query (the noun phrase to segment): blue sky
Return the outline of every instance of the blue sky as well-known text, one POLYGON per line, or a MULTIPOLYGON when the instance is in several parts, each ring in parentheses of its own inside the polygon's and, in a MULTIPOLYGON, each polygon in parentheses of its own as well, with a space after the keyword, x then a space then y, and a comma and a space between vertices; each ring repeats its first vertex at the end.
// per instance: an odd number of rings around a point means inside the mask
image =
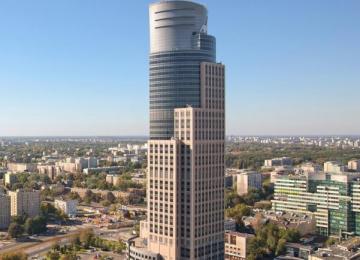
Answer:
MULTIPOLYGON (((0 135, 142 135, 148 133, 148 4, 153 1, 143 0, 75 0, 1 0, 0 8, 0 135)), ((360 134, 360 20, 359 16, 360 0, 297 0, 293 1, 285 0, 201 0, 209 8, 209 33, 217 37, 217 59, 227 65, 227 134, 360 134)))

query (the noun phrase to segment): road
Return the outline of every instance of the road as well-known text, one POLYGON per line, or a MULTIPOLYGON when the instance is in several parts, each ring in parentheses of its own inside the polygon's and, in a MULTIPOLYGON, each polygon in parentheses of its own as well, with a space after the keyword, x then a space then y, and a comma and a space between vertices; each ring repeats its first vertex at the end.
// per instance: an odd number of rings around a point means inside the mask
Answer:
POLYGON ((65 234, 55 235, 50 237, 42 236, 39 237, 35 240, 27 242, 18 242, 7 245, 0 249, 0 254, 11 252, 15 252, 22 251, 29 254, 34 255, 32 251, 38 251, 42 247, 50 249, 53 244, 58 243, 64 243, 64 244, 71 240, 71 238, 80 233, 82 229, 78 229, 65 234))
MULTIPOLYGON (((5 246, 0 249, 0 254, 11 252, 22 251, 27 254, 29 258, 36 256, 44 256, 52 248, 54 244, 63 245, 70 243, 73 237, 79 234, 83 230, 88 228, 91 226, 83 227, 78 226, 75 230, 70 231, 66 234, 56 235, 50 237, 44 236, 40 236, 35 240, 27 242, 16 242, 5 246)), ((93 227, 95 234, 105 239, 114 240, 125 239, 131 235, 132 228, 127 228, 129 227, 114 230, 102 229, 93 227)), ((113 254, 114 259, 125 259, 124 256, 113 254)), ((85 259, 93 258, 94 255, 84 255, 85 259)))
MULTIPOLYGON (((30 258, 37 255, 43 255, 45 254, 56 244, 60 246, 62 246, 66 244, 70 244, 76 234, 76 231, 75 233, 67 235, 61 238, 55 238, 52 240, 41 243, 37 245, 32 246, 24 250, 24 254, 25 252, 28 256, 30 258)), ((81 231, 77 232, 78 233, 81 231)))

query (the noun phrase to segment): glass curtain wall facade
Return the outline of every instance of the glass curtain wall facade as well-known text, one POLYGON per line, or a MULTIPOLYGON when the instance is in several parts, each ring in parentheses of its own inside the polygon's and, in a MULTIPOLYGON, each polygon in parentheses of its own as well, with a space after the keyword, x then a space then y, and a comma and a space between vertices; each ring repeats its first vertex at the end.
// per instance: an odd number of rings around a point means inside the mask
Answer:
POLYGON ((359 183, 360 173, 345 173, 339 174, 318 173, 299 176, 289 176, 280 178, 275 182, 274 198, 272 205, 274 211, 294 212, 308 214, 314 214, 316 221, 316 225, 317 233, 321 235, 327 236, 334 235, 332 236, 345 237, 355 235, 360 235, 359 229, 360 225, 360 220, 359 216, 360 210, 360 187, 359 183))
POLYGON ((200 64, 203 62, 216 62, 216 41, 214 37, 207 34, 207 9, 201 5, 195 3, 183 1, 165 1, 150 6, 150 39, 151 43, 150 54, 150 139, 161 140, 169 139, 173 136, 174 128, 174 109, 187 106, 200 107, 200 64))

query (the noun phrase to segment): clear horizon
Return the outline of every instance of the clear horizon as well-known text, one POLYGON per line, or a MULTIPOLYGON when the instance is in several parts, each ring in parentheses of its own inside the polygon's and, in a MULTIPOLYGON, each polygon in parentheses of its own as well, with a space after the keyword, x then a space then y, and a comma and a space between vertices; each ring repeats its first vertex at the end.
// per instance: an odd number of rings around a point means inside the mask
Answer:
MULTIPOLYGON (((113 0, 88 2, 84 0, 51 2, 46 0, 16 1, 5 0, 0 3, 0 32, 3 38, 0 42, 0 86, 2 106, 0 114, 0 137, 113 136, 148 136, 148 52, 149 48, 148 29, 148 4, 155 1, 144 0, 123 2, 113 0)), ((356 118, 360 113, 359 97, 360 93, 360 20, 358 16, 360 2, 353 0, 344 2, 339 0, 293 1, 278 0, 274 1, 198 0, 209 8, 209 33, 217 37, 217 60, 226 64, 226 115, 227 135, 258 136, 287 136, 360 135, 360 121, 356 118)))

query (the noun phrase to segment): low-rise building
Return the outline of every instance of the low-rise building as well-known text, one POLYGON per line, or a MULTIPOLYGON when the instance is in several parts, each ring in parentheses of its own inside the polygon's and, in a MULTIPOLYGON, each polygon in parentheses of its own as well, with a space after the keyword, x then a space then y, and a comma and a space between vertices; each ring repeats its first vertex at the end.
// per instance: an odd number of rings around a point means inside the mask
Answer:
POLYGON ((20 190, 14 191, 9 191, 9 195, 11 199, 11 216, 21 216, 25 214, 29 217, 34 217, 40 214, 40 191, 35 190, 31 191, 27 191, 19 189, 20 190))
POLYGON ((108 166, 110 167, 105 167, 87 168, 83 169, 83 173, 85 174, 89 174, 102 173, 102 172, 110 174, 118 174, 122 173, 125 167, 126 166, 108 166))
POLYGON ((306 260, 308 260, 309 256, 314 252, 314 246, 310 245, 306 245, 299 243, 286 243, 285 245, 286 253, 285 257, 291 257, 306 260))
POLYGON ((355 237, 339 244, 336 244, 331 246, 327 248, 321 248, 319 249, 315 252, 310 255, 308 259, 311 260, 351 260, 360 259, 360 252, 359 248, 360 244, 360 239, 359 237, 355 237))
POLYGON ((64 192, 65 191, 65 187, 64 185, 60 183, 55 183, 57 184, 51 184, 49 187, 49 188, 52 192, 56 194, 60 194, 64 192))
POLYGON ((4 194, 0 194, 0 229, 7 229, 10 223, 11 218, 10 209, 10 198, 8 195, 4 194))
POLYGON ((224 224, 224 230, 227 231, 236 231, 236 221, 234 219, 228 218, 230 219, 225 219, 224 224))
POLYGON ((275 183, 277 179, 278 178, 282 176, 287 175, 293 172, 294 170, 292 166, 276 166, 272 172, 270 172, 270 181, 271 183, 275 183))
POLYGON ((72 216, 76 216, 77 214, 77 209, 78 201, 76 200, 62 200, 58 199, 56 200, 55 201, 55 207, 59 209, 65 214, 71 217, 72 216))
POLYGON ((254 235, 245 233, 241 233, 229 231, 225 231, 225 259, 232 260, 245 260, 246 258, 247 251, 246 250, 248 241, 253 237, 254 237, 254 235))
POLYGON ((132 260, 159 260, 163 259, 160 254, 151 251, 147 249, 147 244, 146 240, 138 237, 134 237, 136 238, 132 238, 127 241, 127 251, 128 249, 127 255, 127 259, 132 260))
POLYGON ((118 186, 119 185, 121 180, 121 176, 120 175, 112 174, 108 174, 106 177, 106 182, 115 186, 118 186))

